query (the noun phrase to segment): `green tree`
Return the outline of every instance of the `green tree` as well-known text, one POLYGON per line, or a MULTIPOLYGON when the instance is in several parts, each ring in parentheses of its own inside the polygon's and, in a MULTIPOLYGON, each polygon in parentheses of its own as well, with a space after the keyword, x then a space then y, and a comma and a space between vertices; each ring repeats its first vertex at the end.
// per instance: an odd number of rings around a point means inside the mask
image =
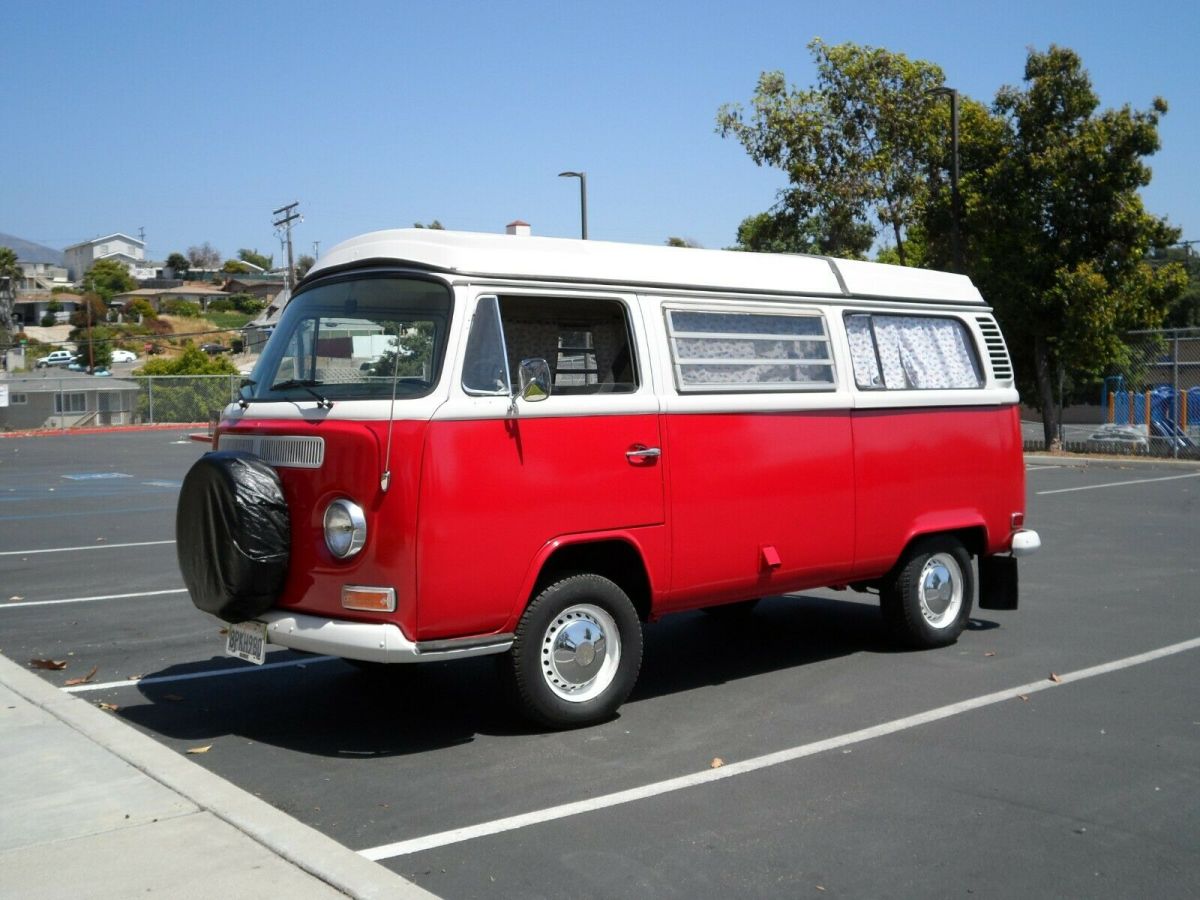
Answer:
POLYGON ((937 100, 931 91, 943 85, 944 75, 936 65, 882 49, 848 43, 831 46, 818 39, 808 45, 817 67, 817 86, 806 90, 789 89, 782 72, 765 72, 760 76, 749 113, 739 104, 727 104, 718 111, 717 130, 723 136, 736 137, 757 164, 779 167, 787 174, 790 186, 782 191, 770 220, 744 222, 750 246, 761 240, 768 246, 781 243, 841 256, 862 256, 864 239, 873 221, 890 231, 901 264, 906 263, 905 230, 912 221, 928 184, 927 169, 936 135, 930 113, 937 100), (788 226, 795 227, 795 237, 786 236, 788 226))
POLYGON ((249 249, 243 248, 238 251, 238 258, 257 267, 264 271, 269 271, 274 267, 273 259, 273 255, 269 256, 258 253, 257 249, 249 249))
POLYGON ((432 222, 427 225, 419 222, 414 222, 414 227, 420 229, 445 230, 443 225, 435 218, 432 222))
POLYGON ((675 236, 669 236, 664 242, 666 246, 684 248, 701 248, 701 245, 693 239, 675 236))
POLYGON ((111 361, 111 348, 109 342, 115 333, 104 325, 108 312, 108 307, 100 295, 96 293, 84 293, 79 306, 69 319, 73 327, 69 334, 69 339, 75 343, 79 349, 80 361, 85 365, 97 368, 106 367, 111 361))
POLYGON ((755 252, 829 254, 847 258, 864 258, 873 243, 875 230, 869 223, 856 221, 843 211, 829 210, 819 214, 803 218, 781 203, 773 210, 748 217, 738 226, 736 246, 732 249, 755 252))
POLYGON ((225 357, 211 357, 189 343, 180 356, 173 359, 151 359, 134 373, 139 376, 155 376, 139 395, 138 404, 139 417, 144 421, 167 422, 206 422, 232 400, 237 381, 237 368, 225 357))
POLYGON ((106 304, 115 295, 136 289, 137 284, 125 266, 119 262, 109 259, 100 259, 94 263, 82 278, 82 286, 85 292, 97 294, 106 304))
POLYGON ((314 265, 317 262, 313 256, 306 254, 301 254, 296 261, 296 280, 298 281, 303 278, 314 265))
MULTIPOLYGON (((1166 309, 1186 286, 1186 275, 1178 265, 1151 265, 1149 252, 1178 240, 1178 231, 1145 210, 1138 191, 1151 181, 1145 158, 1159 150, 1158 123, 1167 105, 1157 98, 1148 110, 1099 110, 1099 101, 1077 53, 1053 45, 1046 52, 1029 51, 1022 87, 1004 87, 998 92, 989 124, 963 130, 964 149, 972 156, 971 170, 961 183, 969 274, 1000 318, 1022 385, 1031 401, 1042 408, 1046 440, 1052 445, 1058 435, 1056 396, 1061 379, 1086 380, 1100 378, 1126 362, 1129 350, 1121 338, 1130 329, 1160 327, 1166 309)), ((931 256, 946 258, 950 237, 947 198, 942 194, 930 195, 922 228, 931 256)))
POLYGON ((250 274, 253 270, 245 262, 236 260, 228 260, 222 265, 221 272, 232 274, 250 274))
POLYGON ((168 268, 172 269, 176 277, 182 279, 186 279, 189 273, 190 264, 186 256, 178 252, 173 252, 168 257, 165 264, 168 268))
POLYGON ((16 292, 24 276, 23 270, 19 264, 14 250, 5 246, 0 246, 0 355, 11 342, 11 335, 14 323, 13 315, 16 292))
POLYGON ((148 360, 136 373, 143 375, 202 375, 239 374, 237 369, 225 356, 209 356, 194 345, 188 344, 177 358, 169 359, 148 360))

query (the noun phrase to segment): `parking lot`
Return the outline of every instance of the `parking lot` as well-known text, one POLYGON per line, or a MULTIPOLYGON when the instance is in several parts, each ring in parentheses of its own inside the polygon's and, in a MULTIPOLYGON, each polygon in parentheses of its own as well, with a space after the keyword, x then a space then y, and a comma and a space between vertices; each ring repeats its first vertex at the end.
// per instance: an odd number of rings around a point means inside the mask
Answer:
POLYGON ((826 590, 768 599, 737 627, 698 612, 672 616, 647 627, 642 674, 630 702, 607 724, 569 732, 534 731, 508 711, 488 657, 368 675, 340 661, 274 650, 262 669, 225 658, 219 623, 192 608, 175 565, 174 501, 187 468, 205 449, 180 430, 0 439, 0 653, 17 662, 64 660, 67 668, 38 674, 179 752, 209 747, 189 759, 443 897, 1014 896, 1198 896, 1200 884, 1200 465, 1128 462, 1028 466, 1028 524, 1042 534, 1043 551, 1022 562, 1019 612, 979 611, 957 645, 925 653, 893 651, 872 596, 826 590))

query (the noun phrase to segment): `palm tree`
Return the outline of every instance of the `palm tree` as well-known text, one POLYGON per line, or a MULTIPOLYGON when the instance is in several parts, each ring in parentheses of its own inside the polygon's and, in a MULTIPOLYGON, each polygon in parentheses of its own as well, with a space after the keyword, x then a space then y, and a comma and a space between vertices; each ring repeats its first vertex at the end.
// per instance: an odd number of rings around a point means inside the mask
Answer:
POLYGON ((0 247, 0 337, 5 347, 9 344, 13 323, 13 309, 17 288, 24 276, 23 270, 18 263, 16 252, 7 247, 0 247))

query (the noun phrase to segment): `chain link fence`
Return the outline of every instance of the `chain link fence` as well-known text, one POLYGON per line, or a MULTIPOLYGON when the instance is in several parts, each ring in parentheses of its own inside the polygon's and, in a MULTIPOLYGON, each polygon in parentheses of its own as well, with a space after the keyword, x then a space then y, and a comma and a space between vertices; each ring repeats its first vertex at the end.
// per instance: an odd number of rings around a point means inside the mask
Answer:
POLYGON ((235 399, 242 375, 100 377, 70 373, 16 376, 0 382, 0 431, 14 431, 122 426, 148 424, 190 424, 211 422, 229 402, 235 399))
MULTIPOLYGON (((1130 351, 1128 362, 1103 380, 1095 405, 1068 407, 1063 416, 1063 447, 1066 451, 1111 453, 1200 460, 1200 328, 1130 332, 1124 340, 1130 351)), ((1031 423, 1026 423, 1025 449, 1044 449, 1040 422, 1032 434, 1031 423)))

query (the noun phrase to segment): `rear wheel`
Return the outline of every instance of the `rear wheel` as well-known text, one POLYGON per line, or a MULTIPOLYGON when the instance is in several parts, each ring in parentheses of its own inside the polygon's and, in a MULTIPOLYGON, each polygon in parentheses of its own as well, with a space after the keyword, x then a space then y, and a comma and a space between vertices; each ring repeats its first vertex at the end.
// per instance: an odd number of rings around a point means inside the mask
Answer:
POLYGON ((932 536, 918 540, 912 545, 901 563, 881 588, 881 608, 893 636, 902 644, 916 648, 929 648, 949 645, 956 641, 968 622, 974 598, 975 586, 970 556, 959 540, 949 536, 932 536))
POLYGON ((591 573, 569 576, 547 587, 532 601, 522 617, 507 659, 515 692, 524 713, 538 723, 559 729, 596 723, 612 716, 633 688, 640 666, 642 650, 641 624, 631 601, 621 588, 608 579, 591 573))

